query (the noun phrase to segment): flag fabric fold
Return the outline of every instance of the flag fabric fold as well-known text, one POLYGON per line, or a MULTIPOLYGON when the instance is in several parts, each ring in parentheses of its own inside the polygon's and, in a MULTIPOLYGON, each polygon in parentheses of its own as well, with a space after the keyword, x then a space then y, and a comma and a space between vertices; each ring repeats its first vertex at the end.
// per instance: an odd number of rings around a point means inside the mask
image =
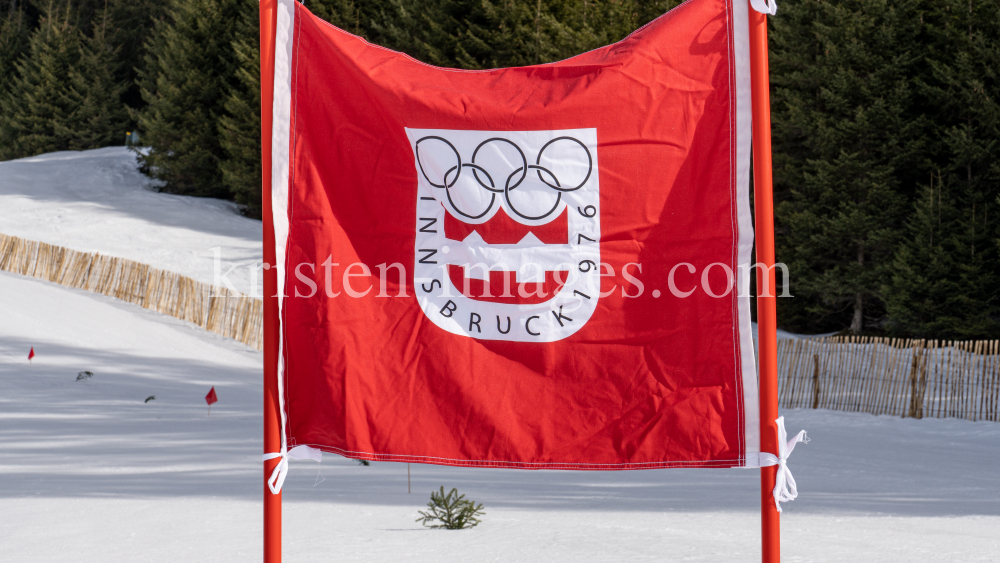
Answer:
POLYGON ((303 445, 357 459, 533 469, 639 469, 669 467, 742 467, 759 465, 758 397, 748 296, 753 238, 749 196, 750 103, 747 2, 690 0, 617 43, 553 64, 479 71, 438 68, 366 42, 313 16, 301 3, 279 0, 276 36, 272 193, 281 331, 279 365, 283 452, 303 445))

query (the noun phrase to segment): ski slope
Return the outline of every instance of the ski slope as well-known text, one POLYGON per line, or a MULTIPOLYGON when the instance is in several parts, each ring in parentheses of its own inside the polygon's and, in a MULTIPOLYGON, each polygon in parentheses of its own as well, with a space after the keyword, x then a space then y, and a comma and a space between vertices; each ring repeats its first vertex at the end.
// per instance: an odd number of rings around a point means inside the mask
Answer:
MULTIPOLYGON (((99 295, 0 272, 0 459, 0 561, 259 561, 261 552, 261 353, 183 322, 99 295), (212 385, 220 396, 209 417, 203 398, 212 385), (75 381, 82 370, 94 372, 92 380, 75 381), (37 355, 30 365, 26 353, 33 346, 37 355)), ((449 558, 479 561, 753 561, 759 556, 758 473, 751 470, 665 470, 622 472, 553 472, 411 466, 413 494, 407 494, 406 464, 374 463, 368 467, 328 454, 322 464, 294 460, 284 491, 285 553, 289 561, 438 561, 449 558), (429 530, 414 521, 434 488, 455 487, 486 507, 483 525, 464 531, 429 530)), ((1000 424, 951 420, 913 420, 848 413, 794 410, 785 413, 789 430, 808 429, 813 442, 796 448, 790 462, 802 495, 784 508, 783 535, 785 561, 997 561, 1000 554, 1000 493, 996 463, 1000 456, 1000 424)))
POLYGON ((135 153, 124 147, 109 147, 87 151, 64 151, 0 163, 0 233, 44 242, 83 251, 122 257, 188 276, 204 283, 215 283, 215 264, 213 248, 218 248, 220 270, 239 292, 251 291, 250 267, 262 261, 262 230, 260 222, 239 215, 234 204, 219 200, 157 193, 151 180, 138 171, 135 153))
MULTIPOLYGON (((261 222, 239 215, 235 204, 221 200, 164 194, 155 191, 155 182, 137 171, 136 153, 125 147, 108 147, 102 149, 50 153, 22 159, 0 162, 0 233, 44 242, 77 250, 121 257, 187 276, 205 283, 220 285, 216 277, 216 252, 219 256, 218 271, 239 291, 259 298, 262 294, 262 277, 258 276, 255 289, 250 269, 263 262, 261 222)), ((778 338, 798 338, 802 336, 778 330, 778 338)))
MULTIPOLYGON (((261 557, 261 353, 185 322, 102 296, 0 271, 0 561, 55 562, 154 561, 259 561, 261 557), (208 417, 203 397, 213 385, 220 397, 208 417), (92 379, 75 380, 84 369, 95 373, 92 379)), ((322 464, 294 460, 284 490, 284 547, 288 561, 403 561, 420 563, 459 560, 512 562, 667 561, 759 561, 759 473, 736 469, 609 472, 520 471, 411 465, 412 494, 407 493, 407 465, 375 462, 369 467, 327 454, 322 464), (414 522, 430 491, 451 486, 486 506, 481 526, 465 531, 429 530, 414 522)), ((932 419, 916 420, 829 411, 795 410, 784 412, 790 433, 806 427, 813 442, 797 447, 789 463, 799 485, 800 499, 783 506, 783 550, 785 562, 1000 561, 1000 423, 932 419)), ((133 259, 212 282, 212 246, 222 246, 229 264, 260 261, 260 224, 237 215, 229 203, 155 193, 134 169, 134 157, 119 147, 79 153, 57 153, 0 164, 0 232, 133 259)))

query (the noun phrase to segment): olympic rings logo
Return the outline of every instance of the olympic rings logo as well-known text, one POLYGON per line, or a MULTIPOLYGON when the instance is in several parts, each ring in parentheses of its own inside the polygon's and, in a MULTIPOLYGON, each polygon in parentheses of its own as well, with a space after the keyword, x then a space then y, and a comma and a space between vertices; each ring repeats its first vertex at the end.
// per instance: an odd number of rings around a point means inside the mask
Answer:
MULTIPOLYGON (((444 190, 449 203, 456 212, 469 219, 476 220, 483 218, 494 208, 498 194, 502 196, 507 208, 523 219, 531 221, 543 220, 553 215, 559 208, 562 201, 562 194, 580 189, 589 181, 593 170, 593 157, 585 144, 574 137, 561 136, 548 141, 538 152, 535 164, 529 164, 523 150, 515 143, 507 139, 496 137, 485 140, 474 149, 470 162, 464 162, 457 148, 444 137, 429 135, 416 140, 416 159, 422 175, 432 187, 444 190), (583 149, 587 161, 586 172, 582 181, 565 184, 551 168, 542 165, 546 150, 561 147, 574 148, 574 144, 583 149), (555 204, 546 212, 540 215, 531 215, 517 207, 511 199, 511 193, 521 186, 531 172, 535 173, 539 181, 557 194, 555 204), (452 191, 464 173, 468 177, 470 170, 472 179, 490 195, 490 201, 485 210, 479 213, 463 211, 452 197, 452 191), (492 147, 499 151, 503 147, 513 148, 520 160, 520 167, 515 157, 515 168, 504 179, 502 171, 493 167, 493 174, 477 160, 483 148, 492 147), (447 167, 441 177, 433 179, 429 176, 421 155, 421 145, 425 146, 425 155, 431 145, 442 143, 454 154, 454 165, 447 167)), ((514 153, 508 150, 507 154, 513 157, 514 153)))

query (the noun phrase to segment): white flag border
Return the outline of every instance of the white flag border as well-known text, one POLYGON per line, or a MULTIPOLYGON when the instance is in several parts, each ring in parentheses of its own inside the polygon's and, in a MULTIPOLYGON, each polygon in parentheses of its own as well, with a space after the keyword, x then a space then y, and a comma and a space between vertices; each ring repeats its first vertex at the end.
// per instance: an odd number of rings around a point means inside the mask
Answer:
POLYGON ((287 244, 289 232, 289 212, 291 131, 291 89, 295 12, 295 0, 277 0, 277 21, 275 43, 275 55, 273 97, 272 160, 272 180, 271 199, 275 241, 275 267, 277 271, 277 287, 279 326, 278 364, 277 368, 279 409, 281 420, 281 456, 287 454, 284 377, 285 367, 284 292, 287 263, 287 244))
POLYGON ((754 220, 749 203, 750 155, 752 136, 751 82, 750 67, 748 2, 744 0, 728 0, 732 15, 733 61, 736 96, 736 192, 735 197, 738 233, 737 250, 737 272, 736 289, 738 293, 737 302, 738 332, 743 395, 744 437, 744 466, 750 468, 759 467, 760 437, 760 413, 758 379, 751 320, 749 290, 754 239, 754 220))

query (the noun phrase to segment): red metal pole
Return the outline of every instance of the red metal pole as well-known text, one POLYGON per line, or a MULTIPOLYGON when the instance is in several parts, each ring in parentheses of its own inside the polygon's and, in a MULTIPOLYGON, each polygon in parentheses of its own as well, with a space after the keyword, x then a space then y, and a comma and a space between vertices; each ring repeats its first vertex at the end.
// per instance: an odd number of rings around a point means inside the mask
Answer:
MULTIPOLYGON (((279 326, 276 271, 273 266, 276 260, 271 200, 272 124, 273 90, 275 51, 275 34, 277 19, 277 0, 260 0, 261 110, 262 176, 262 202, 264 278, 264 337, 263 450, 265 454, 279 452, 281 445, 277 372, 279 326)), ((264 535, 263 542, 265 563, 281 563, 281 495, 270 493, 267 481, 275 466, 280 462, 280 458, 263 461, 264 477, 264 535)))
MULTIPOLYGON (((767 36, 767 16, 751 8, 749 12, 753 140, 754 197, 756 244, 756 260, 763 268, 757 268, 757 311, 759 358, 759 383, 761 451, 778 454, 776 420, 778 416, 777 393, 776 295, 774 232, 768 55, 767 36)), ((761 468, 762 562, 769 563, 780 563, 780 521, 773 497, 777 466, 761 468)))

